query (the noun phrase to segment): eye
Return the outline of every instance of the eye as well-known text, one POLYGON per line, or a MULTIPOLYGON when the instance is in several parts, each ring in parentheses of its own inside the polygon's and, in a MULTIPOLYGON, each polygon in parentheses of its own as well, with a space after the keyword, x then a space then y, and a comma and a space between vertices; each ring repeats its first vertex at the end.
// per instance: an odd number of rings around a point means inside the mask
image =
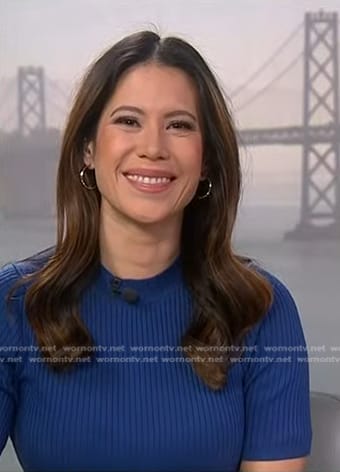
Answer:
POLYGON ((137 119, 133 117, 125 116, 121 116, 117 118, 114 121, 115 124, 121 124, 125 125, 129 127, 134 127, 139 126, 139 123, 137 119))
POLYGON ((171 122, 168 126, 168 128, 171 128, 181 130, 194 130, 194 125, 191 123, 187 121, 183 120, 178 120, 171 122))

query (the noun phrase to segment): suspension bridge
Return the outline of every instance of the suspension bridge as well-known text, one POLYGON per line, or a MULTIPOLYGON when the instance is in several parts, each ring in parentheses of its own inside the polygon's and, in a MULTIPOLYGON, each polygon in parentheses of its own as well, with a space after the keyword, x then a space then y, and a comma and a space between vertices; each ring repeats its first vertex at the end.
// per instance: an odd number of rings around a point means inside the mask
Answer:
MULTIPOLYGON (((238 130, 240 146, 251 146, 300 145, 302 154, 300 218, 295 228, 285 234, 290 239, 340 238, 340 178, 339 157, 340 133, 339 110, 339 46, 338 29, 339 23, 337 13, 320 12, 306 13, 303 23, 296 28, 258 69, 232 92, 231 99, 238 97, 268 68, 303 30, 304 42, 301 52, 263 87, 243 103, 243 109, 265 94, 279 80, 285 77, 298 62, 303 63, 303 91, 301 99, 303 114, 302 124, 288 127, 276 127, 238 130)), ((15 215, 42 214, 49 212, 54 205, 50 189, 54 181, 60 138, 59 130, 48 126, 46 109, 50 108, 64 117, 70 96, 58 83, 47 76, 43 67, 18 67, 17 76, 8 82, 0 93, 1 104, 15 93, 17 105, 0 124, 0 162, 4 182, 0 185, 6 190, 0 196, 4 203, 0 209, 9 217, 14 210, 15 215), (26 201, 29 193, 33 201, 26 201)))

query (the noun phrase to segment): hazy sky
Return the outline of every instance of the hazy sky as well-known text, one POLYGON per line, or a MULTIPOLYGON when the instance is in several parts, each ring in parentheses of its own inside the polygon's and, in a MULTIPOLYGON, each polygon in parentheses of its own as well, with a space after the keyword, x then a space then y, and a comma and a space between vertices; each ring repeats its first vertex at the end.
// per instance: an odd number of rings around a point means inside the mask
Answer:
MULTIPOLYGON (((305 11, 317 11, 321 8, 330 11, 340 11, 340 0, 77 0, 0 0, 0 75, 13 75, 18 65, 37 65, 44 64, 50 76, 61 79, 72 79, 78 75, 96 54, 125 34, 155 24, 163 34, 175 33, 189 39, 199 48, 222 75, 227 84, 236 85, 262 63, 289 34, 302 22, 305 11)), ((296 48, 302 48, 302 33, 297 39, 296 48)))
MULTIPOLYGON (((221 80, 229 94, 252 74, 303 21, 305 12, 323 10, 340 12, 340 0, 57 0, 0 0, 0 78, 15 77, 18 65, 43 65, 49 78, 65 82, 68 88, 81 77, 87 65, 104 49, 126 34, 145 28, 157 28, 163 35, 176 34, 188 39, 202 52, 221 80)), ((303 49, 303 27, 293 41, 269 68, 250 85, 253 90, 258 90, 290 63, 303 49)), ((302 92, 302 59, 290 73, 276 85, 279 89, 302 92)), ((246 91, 239 99, 241 104, 247 99, 246 91)))
MULTIPOLYGON (((162 35, 175 34, 187 39, 201 51, 221 80, 228 94, 245 81, 282 43, 299 25, 303 25, 305 11, 340 11, 340 0, 16 0, 0 0, 0 97, 2 97, 1 83, 16 75, 18 65, 44 65, 48 78, 58 81, 63 90, 72 90, 88 64, 104 49, 126 34, 145 28, 157 28, 162 35)), ((250 96, 283 70, 303 49, 303 26, 291 44, 248 88, 232 101, 235 119, 239 127, 253 127, 282 126, 300 124, 302 119, 302 100, 303 62, 301 58, 294 68, 265 95, 243 110, 238 111, 250 96)), ((301 148, 262 148, 251 148, 252 160, 248 166, 260 170, 263 176, 276 174, 277 178, 292 179, 291 184, 296 198, 298 176, 300 172, 301 148), (273 158, 273 154, 286 157, 281 159, 273 158)), ((15 98, 4 105, 3 115, 16 115, 15 98)), ((51 113, 58 113, 58 108, 67 107, 57 95, 51 99, 59 106, 50 105, 51 113)), ((63 122, 62 110, 55 119, 63 122)))

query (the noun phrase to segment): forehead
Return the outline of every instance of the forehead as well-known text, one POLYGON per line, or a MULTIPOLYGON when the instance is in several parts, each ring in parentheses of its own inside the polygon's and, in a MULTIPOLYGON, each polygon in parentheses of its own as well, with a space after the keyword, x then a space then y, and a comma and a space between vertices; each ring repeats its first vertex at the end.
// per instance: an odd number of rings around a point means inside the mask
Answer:
POLYGON ((111 97, 108 103, 109 106, 130 105, 139 106, 143 108, 149 107, 156 108, 161 110, 179 106, 187 108, 193 111, 197 111, 197 95, 196 88, 191 78, 184 72, 178 68, 165 66, 156 64, 143 64, 135 67, 126 72, 118 82, 114 92, 111 97))

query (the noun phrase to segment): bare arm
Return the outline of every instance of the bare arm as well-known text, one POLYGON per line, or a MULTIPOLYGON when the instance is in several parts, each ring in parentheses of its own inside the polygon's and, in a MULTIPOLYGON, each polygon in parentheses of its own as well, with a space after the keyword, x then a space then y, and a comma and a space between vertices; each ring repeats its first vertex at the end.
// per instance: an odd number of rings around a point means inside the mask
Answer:
POLYGON ((266 461, 242 461, 240 468, 240 472, 304 472, 307 462, 307 457, 300 457, 302 458, 290 459, 286 460, 266 461))

